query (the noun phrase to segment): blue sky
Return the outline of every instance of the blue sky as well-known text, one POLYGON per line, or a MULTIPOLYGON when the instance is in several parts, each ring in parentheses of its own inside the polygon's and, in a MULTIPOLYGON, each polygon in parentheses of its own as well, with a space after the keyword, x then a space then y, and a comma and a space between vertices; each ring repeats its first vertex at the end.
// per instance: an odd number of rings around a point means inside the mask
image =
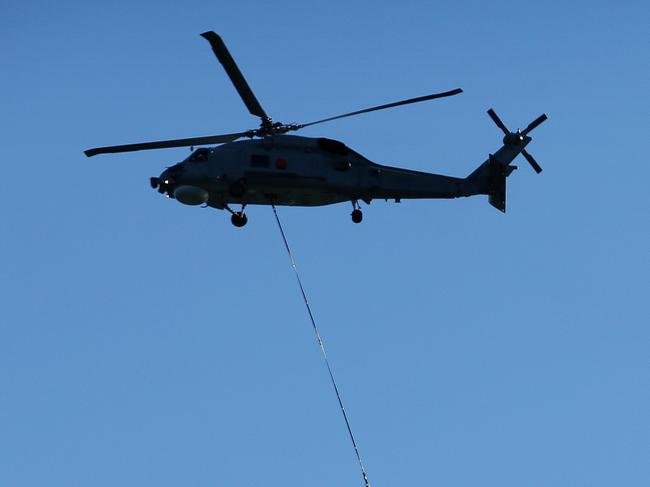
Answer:
POLYGON ((190 153, 184 148, 85 158, 81 151, 95 146, 236 131, 256 127, 200 32, 219 31, 268 114, 284 122, 303 122, 390 101, 462 87, 460 96, 319 125, 300 134, 338 138, 376 162, 459 176, 467 175, 500 145, 501 134, 484 112, 492 106, 513 130, 546 111, 550 119, 534 131, 530 151, 545 169, 538 177, 523 160, 508 182, 508 213, 502 216, 481 197, 451 201, 372 202, 360 226, 349 222, 350 205, 279 209, 338 379, 372 485, 519 486, 647 486, 650 482, 650 309, 647 148, 650 74, 647 1, 546 3, 481 2, 281 2, 21 2, 6 0, 0 6, 3 182, 0 201, 3 210, 0 335, 0 486, 361 485, 354 456, 269 207, 251 207, 247 227, 235 230, 224 212, 182 206, 150 190, 147 179, 190 153))

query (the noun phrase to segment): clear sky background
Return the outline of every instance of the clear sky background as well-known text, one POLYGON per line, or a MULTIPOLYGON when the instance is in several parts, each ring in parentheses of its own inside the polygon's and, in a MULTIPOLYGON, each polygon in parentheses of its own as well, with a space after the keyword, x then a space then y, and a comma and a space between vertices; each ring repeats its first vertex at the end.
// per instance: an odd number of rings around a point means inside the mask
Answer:
POLYGON ((257 127, 200 33, 212 29, 221 34, 268 114, 284 122, 304 122, 381 103, 462 87, 462 95, 304 129, 301 135, 338 138, 375 162, 464 177, 501 145, 501 133, 484 112, 493 106, 510 128, 523 127, 544 111, 550 119, 534 131, 529 150, 545 169, 538 177, 521 158, 520 169, 509 178, 508 214, 499 213, 482 197, 448 201, 372 202, 361 225, 351 223, 347 204, 312 209, 279 208, 328 350, 371 482, 376 486, 650 486, 650 264, 648 131, 650 118, 650 8, 647 1, 451 2, 379 2, 3 1, 0 5, 0 159, 2 165, 0 307, 0 487, 140 486, 360 486, 362 480, 270 208, 250 207, 248 226, 236 230, 225 212, 183 206, 149 189, 148 178, 190 154, 186 148, 86 158, 81 151, 96 146, 237 131, 257 127))

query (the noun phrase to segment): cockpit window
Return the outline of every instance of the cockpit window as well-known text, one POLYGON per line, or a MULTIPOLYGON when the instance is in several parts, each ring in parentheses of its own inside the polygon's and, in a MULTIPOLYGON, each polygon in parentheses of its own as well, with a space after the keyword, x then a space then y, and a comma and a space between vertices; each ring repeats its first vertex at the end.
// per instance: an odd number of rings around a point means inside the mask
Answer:
POLYGON ((190 156, 189 160, 193 162, 204 162, 208 160, 209 152, 210 154, 210 149, 204 148, 200 148, 202 149, 198 149, 190 156))

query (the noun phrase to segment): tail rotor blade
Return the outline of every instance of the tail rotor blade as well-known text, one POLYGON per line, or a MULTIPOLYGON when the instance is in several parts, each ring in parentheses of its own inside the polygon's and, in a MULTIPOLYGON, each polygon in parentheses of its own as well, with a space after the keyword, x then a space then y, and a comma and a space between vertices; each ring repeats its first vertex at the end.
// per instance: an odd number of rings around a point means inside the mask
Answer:
POLYGON ((509 135, 511 133, 510 132, 505 125, 498 116, 494 110, 490 108, 487 112, 487 113, 496 125, 503 131, 505 135, 509 135))
POLYGON ((523 135, 526 135, 542 123, 549 118, 545 115, 547 114, 543 114, 540 116, 528 125, 522 132, 523 135))
POLYGON ((526 159, 534 170, 538 174, 542 172, 542 169, 530 153, 528 153, 524 148, 521 153, 526 159))

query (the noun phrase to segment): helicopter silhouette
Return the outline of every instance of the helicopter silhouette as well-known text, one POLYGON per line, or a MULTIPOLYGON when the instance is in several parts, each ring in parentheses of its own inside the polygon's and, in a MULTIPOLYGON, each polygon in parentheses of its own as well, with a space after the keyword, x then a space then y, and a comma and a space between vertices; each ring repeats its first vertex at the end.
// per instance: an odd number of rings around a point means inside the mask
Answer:
POLYGON ((115 153, 164 148, 221 144, 215 147, 203 147, 195 150, 183 161, 169 167, 157 177, 150 177, 150 185, 160 193, 187 205, 203 205, 230 212, 233 225, 243 227, 248 220, 245 210, 247 205, 319 206, 349 201, 352 205, 352 222, 361 223, 363 216, 359 201, 369 204, 374 199, 392 200, 466 197, 476 195, 488 195, 490 204, 502 212, 506 211, 506 179, 517 167, 510 164, 521 153, 538 174, 543 170, 525 149, 532 139, 528 134, 548 118, 544 113, 522 130, 510 131, 491 108, 487 113, 504 134, 502 146, 467 177, 459 178, 383 165, 372 162, 340 141, 327 138, 312 138, 286 134, 314 125, 380 110, 456 95, 463 91, 458 89, 385 104, 301 124, 286 124, 273 121, 261 106, 219 35, 211 31, 201 34, 209 43, 250 113, 261 120, 259 128, 235 133, 93 148, 83 152, 89 157, 104 153, 115 153), (240 209, 234 211, 230 205, 240 205, 240 209))

